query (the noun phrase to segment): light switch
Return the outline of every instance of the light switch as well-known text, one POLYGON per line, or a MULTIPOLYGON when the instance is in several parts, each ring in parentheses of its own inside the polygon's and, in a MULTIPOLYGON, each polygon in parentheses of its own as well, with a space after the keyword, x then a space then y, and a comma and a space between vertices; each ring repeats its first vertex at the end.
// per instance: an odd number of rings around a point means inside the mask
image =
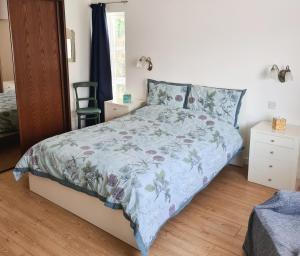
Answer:
POLYGON ((269 101, 268 104, 268 109, 271 110, 276 110, 277 107, 277 103, 273 101, 269 101))

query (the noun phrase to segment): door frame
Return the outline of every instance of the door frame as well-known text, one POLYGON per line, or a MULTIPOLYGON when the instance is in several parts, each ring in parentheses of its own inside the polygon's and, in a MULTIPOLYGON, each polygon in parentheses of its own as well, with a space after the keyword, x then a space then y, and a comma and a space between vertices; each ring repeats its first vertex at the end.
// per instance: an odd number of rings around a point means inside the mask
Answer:
POLYGON ((67 39, 66 26, 65 11, 65 7, 64 0, 51 0, 57 2, 57 24, 59 24, 58 29, 59 33, 60 47, 60 58, 61 56, 60 66, 62 77, 63 82, 62 80, 63 89, 62 87, 63 94, 62 94, 64 109, 64 122, 65 130, 66 132, 71 130, 71 116, 70 95, 69 72, 68 64, 67 49, 67 39))

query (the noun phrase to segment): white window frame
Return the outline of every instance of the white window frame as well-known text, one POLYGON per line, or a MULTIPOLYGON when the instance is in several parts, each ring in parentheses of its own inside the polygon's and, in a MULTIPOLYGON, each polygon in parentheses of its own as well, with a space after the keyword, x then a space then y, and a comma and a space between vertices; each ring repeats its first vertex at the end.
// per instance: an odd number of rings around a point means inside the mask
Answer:
MULTIPOLYGON (((111 17, 115 16, 119 16, 120 14, 124 16, 124 22, 126 22, 125 17, 125 12, 119 11, 113 12, 115 11, 110 11, 112 12, 107 12, 107 21, 109 37, 110 47, 110 54, 111 64, 112 78, 113 94, 114 100, 119 100, 121 99, 123 95, 119 95, 125 93, 126 89, 126 59, 124 64, 125 66, 125 77, 123 77, 117 78, 117 74, 116 65, 115 66, 114 61, 116 58, 116 52, 121 49, 117 49, 113 47, 117 44, 114 42, 115 38, 110 28, 111 17), (119 84, 125 85, 122 91, 118 93, 118 89, 117 86, 119 84)), ((125 52, 125 57, 126 55, 126 38, 125 40, 124 48, 125 52)))

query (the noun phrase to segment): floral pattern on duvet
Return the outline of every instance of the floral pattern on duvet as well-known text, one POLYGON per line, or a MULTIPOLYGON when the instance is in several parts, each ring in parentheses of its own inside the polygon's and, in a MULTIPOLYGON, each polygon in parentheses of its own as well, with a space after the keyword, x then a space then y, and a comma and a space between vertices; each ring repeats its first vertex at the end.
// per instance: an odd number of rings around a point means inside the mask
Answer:
POLYGON ((110 122, 67 133, 47 139, 33 146, 22 158, 17 165, 14 172, 16 179, 20 178, 25 171, 31 171, 37 174, 47 174, 57 179, 79 186, 85 190, 95 192, 110 205, 121 206, 126 214, 134 224, 139 247, 145 253, 151 245, 159 229, 167 220, 178 212, 195 194, 206 186, 242 147, 242 140, 239 132, 230 125, 212 118, 205 114, 180 108, 176 109, 163 106, 154 105, 145 107, 129 115, 110 122))
POLYGON ((17 111, 16 98, 15 91, 13 90, 7 90, 2 93, 0 93, 0 134, 2 133, 6 133, 18 131, 18 115, 17 111))

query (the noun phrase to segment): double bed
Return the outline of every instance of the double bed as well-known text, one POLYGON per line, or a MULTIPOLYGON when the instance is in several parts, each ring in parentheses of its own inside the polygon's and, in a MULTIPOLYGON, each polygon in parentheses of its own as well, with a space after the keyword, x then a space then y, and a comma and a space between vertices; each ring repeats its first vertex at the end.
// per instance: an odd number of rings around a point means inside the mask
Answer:
POLYGON ((3 83, 4 90, 3 93, 0 93, 0 137, 1 137, 8 134, 14 133, 18 131, 18 117, 16 101, 15 86, 13 81, 7 81, 3 83))
MULTIPOLYGON (((161 227, 171 218, 175 216, 191 201, 193 197, 207 186, 241 149, 244 144, 237 128, 215 116, 205 112, 159 104, 148 105, 116 120, 59 135, 45 140, 30 148, 17 165, 14 171, 15 178, 19 180, 25 172, 30 172, 30 189, 37 193, 74 213, 140 250, 143 256, 147 254, 161 227)), ((175 100, 183 100, 177 95, 175 100)))

